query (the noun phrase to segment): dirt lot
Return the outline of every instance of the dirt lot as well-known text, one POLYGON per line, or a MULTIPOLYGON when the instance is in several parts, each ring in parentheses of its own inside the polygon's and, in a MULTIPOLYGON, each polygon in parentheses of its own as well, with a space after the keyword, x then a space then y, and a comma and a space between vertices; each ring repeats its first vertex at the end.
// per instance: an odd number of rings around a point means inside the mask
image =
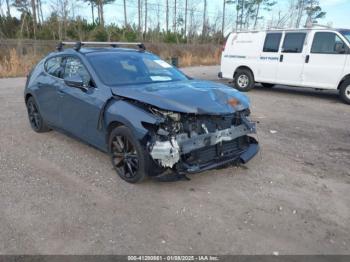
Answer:
MULTIPOLYGON (((350 254, 350 107, 339 101, 335 93, 280 87, 271 89, 257 88, 248 94, 252 102, 253 119, 259 121, 258 136, 263 151, 246 166, 211 171, 191 176, 191 181, 167 183, 150 180, 138 185, 130 185, 118 178, 112 169, 108 156, 91 147, 55 131, 44 134, 35 134, 29 127, 22 95, 25 78, 0 79, 0 254, 234 254, 295 254, 350 254)), ((218 67, 198 67, 185 69, 188 74, 196 77, 215 80, 218 67)))

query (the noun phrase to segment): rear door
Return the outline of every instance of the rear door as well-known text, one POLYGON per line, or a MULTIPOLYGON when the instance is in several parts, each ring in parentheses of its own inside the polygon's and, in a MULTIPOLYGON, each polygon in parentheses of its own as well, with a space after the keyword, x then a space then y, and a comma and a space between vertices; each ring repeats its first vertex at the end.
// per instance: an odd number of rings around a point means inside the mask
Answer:
POLYGON ((63 71, 62 62, 62 56, 57 56, 48 59, 44 64, 44 68, 45 72, 39 75, 37 82, 38 87, 36 93, 36 98, 38 101, 39 108, 43 118, 51 125, 57 126, 59 121, 58 106, 59 102, 59 98, 57 93, 59 86, 63 83, 62 76, 63 71))
POLYGON ((281 52, 280 54, 278 70, 277 71, 276 82, 281 84, 290 85, 294 85, 298 86, 302 84, 302 77, 303 69, 305 61, 304 46, 305 40, 307 35, 306 32, 286 32, 285 34, 281 52))
POLYGON ((305 63, 303 74, 303 85, 305 86, 329 89, 336 89, 343 74, 348 55, 348 47, 338 34, 331 32, 326 32, 322 31, 313 33, 314 35, 312 45, 310 45, 305 63))
POLYGON ((259 59, 259 68, 258 73, 256 76, 256 81, 266 83, 274 83, 276 80, 277 71, 279 64, 280 49, 280 45, 282 37, 282 32, 270 32, 272 33, 267 33, 265 39, 263 49, 259 59))

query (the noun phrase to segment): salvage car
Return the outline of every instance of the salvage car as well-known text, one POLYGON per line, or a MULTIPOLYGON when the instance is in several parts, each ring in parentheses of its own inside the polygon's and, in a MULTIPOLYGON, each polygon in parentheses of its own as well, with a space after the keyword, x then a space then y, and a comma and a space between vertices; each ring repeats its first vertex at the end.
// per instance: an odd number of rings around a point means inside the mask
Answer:
POLYGON ((220 167, 239 162, 245 163, 254 157, 259 150, 258 142, 250 134, 256 133, 256 125, 250 120, 249 99, 240 92, 225 85, 213 82, 196 80, 189 77, 157 56, 147 51, 142 43, 118 43, 62 42, 56 50, 40 61, 28 76, 24 94, 30 123, 33 130, 40 133, 54 129, 59 130, 110 154, 113 166, 120 177, 130 183, 140 182, 147 176, 160 176, 165 173, 189 174, 220 167), (127 48, 123 45, 133 45, 138 48, 127 48), (71 44, 72 48, 63 48, 71 44))

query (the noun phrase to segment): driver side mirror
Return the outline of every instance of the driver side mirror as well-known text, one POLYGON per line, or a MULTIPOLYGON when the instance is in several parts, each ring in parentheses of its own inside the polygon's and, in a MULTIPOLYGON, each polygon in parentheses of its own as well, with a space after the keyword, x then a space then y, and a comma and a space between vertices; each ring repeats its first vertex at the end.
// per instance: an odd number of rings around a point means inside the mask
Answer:
POLYGON ((65 84, 68 86, 81 89, 83 91, 87 91, 88 89, 84 83, 84 82, 81 76, 77 75, 73 75, 65 78, 64 79, 65 84))
POLYGON ((336 43, 335 46, 335 52, 338 54, 346 54, 348 53, 348 49, 346 45, 343 43, 336 43))

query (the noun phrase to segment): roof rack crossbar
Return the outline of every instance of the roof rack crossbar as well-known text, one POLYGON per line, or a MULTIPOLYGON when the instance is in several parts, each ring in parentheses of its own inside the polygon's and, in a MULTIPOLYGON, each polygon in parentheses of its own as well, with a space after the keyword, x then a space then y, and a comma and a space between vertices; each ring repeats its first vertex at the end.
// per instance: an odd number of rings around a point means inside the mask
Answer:
POLYGON ((335 30, 334 27, 324 25, 316 25, 318 26, 300 28, 291 28, 285 27, 287 28, 277 27, 269 27, 265 29, 259 30, 260 31, 256 30, 238 31, 233 31, 233 33, 238 33, 236 34, 243 33, 254 33, 272 31, 303 31, 315 29, 324 30, 335 30), (318 27, 320 28, 317 28, 318 27))
POLYGON ((307 24, 303 27, 308 28, 314 28, 318 27, 323 28, 330 29, 333 27, 329 24, 327 25, 315 23, 309 23, 307 24))
POLYGON ((140 50, 141 51, 145 51, 146 49, 145 45, 143 43, 139 42, 94 42, 79 42, 81 41, 75 42, 69 42, 63 41, 58 44, 57 49, 58 51, 62 51, 64 46, 68 45, 73 46, 76 51, 78 51, 80 50, 82 46, 88 45, 95 46, 110 46, 114 48, 121 46, 127 46, 136 45, 140 50))

